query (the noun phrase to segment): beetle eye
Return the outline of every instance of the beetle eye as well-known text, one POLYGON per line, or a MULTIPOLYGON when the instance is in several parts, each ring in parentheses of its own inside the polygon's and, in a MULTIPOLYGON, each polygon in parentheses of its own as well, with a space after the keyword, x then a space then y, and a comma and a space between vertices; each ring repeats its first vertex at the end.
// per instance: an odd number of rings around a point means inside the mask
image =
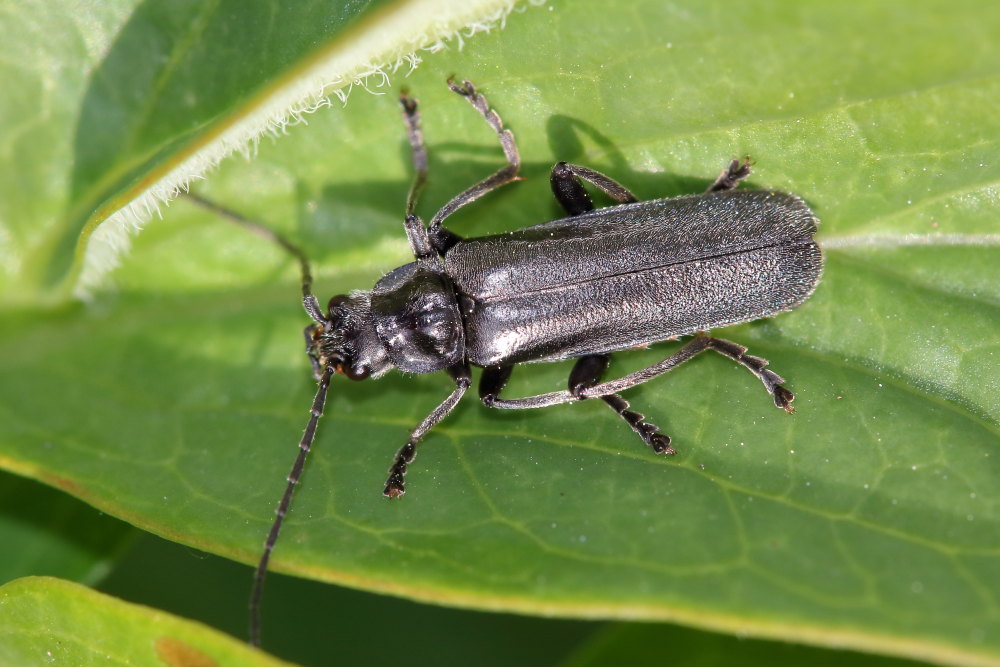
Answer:
POLYGON ((333 318, 334 310, 340 310, 340 307, 350 298, 346 295, 341 294, 333 297, 329 300, 327 309, 328 317, 333 318))

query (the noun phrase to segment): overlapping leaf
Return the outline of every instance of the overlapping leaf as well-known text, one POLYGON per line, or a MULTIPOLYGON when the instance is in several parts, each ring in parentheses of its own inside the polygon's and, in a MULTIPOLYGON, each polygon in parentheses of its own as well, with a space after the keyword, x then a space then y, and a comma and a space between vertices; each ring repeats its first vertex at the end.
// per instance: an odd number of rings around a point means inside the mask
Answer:
POLYGON ((212 667, 253 665, 276 666, 284 663, 210 628, 151 609, 130 604, 99 594, 79 585, 45 577, 28 577, 0 586, 0 661, 9 665, 26 665, 59 662, 68 664, 137 665, 184 667, 212 667))

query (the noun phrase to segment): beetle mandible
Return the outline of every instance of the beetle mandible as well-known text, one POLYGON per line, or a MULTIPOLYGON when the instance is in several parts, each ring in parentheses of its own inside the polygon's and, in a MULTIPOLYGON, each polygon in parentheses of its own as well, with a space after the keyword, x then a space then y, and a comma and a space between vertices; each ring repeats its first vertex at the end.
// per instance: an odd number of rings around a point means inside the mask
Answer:
POLYGON ((312 291, 308 261, 298 248, 265 230, 301 262, 303 307, 313 322, 304 330, 308 353, 318 387, 296 459, 257 567, 251 602, 251 642, 259 644, 258 608, 264 574, 323 411, 331 378, 338 372, 353 380, 379 377, 393 368, 410 373, 447 372, 456 388, 416 427, 391 464, 383 493, 389 498, 403 496, 405 475, 421 439, 453 409, 472 384, 469 366, 483 367, 478 393, 485 406, 503 409, 530 409, 594 398, 604 401, 657 454, 674 454, 670 439, 618 394, 662 374, 708 349, 737 361, 760 379, 778 407, 792 413, 793 394, 783 386, 785 381, 741 345, 707 335, 707 330, 766 317, 798 306, 812 293, 821 275, 822 255, 813 238, 818 220, 798 196, 775 191, 739 191, 734 188, 750 174, 750 159, 732 160, 703 194, 639 202, 625 186, 589 168, 559 161, 551 170, 550 187, 568 217, 503 234, 465 239, 441 225, 454 211, 517 179, 520 159, 514 136, 471 83, 448 80, 449 88, 470 103, 497 135, 507 165, 448 201, 426 224, 414 211, 429 170, 415 99, 404 91, 400 98, 416 174, 406 200, 404 229, 415 260, 386 274, 371 290, 334 296, 324 311, 312 291), (576 359, 565 390, 514 399, 499 397, 516 363, 576 359), (696 336, 672 355, 654 365, 612 381, 600 382, 612 353, 688 334, 696 336), (596 210, 582 182, 591 184, 618 204, 596 210))

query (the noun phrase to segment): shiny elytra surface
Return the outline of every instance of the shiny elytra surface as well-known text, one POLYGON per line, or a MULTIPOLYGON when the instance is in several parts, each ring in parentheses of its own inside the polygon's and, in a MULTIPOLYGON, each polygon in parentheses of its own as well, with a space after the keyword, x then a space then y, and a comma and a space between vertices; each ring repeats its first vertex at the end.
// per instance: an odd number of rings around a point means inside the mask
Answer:
POLYGON ((704 194, 619 205, 502 234, 463 240, 446 253, 446 271, 454 279, 465 322, 468 361, 482 366, 529 361, 547 361, 625 349, 681 335, 761 318, 796 307, 811 294, 821 274, 822 256, 813 238, 818 221, 803 200, 789 193, 744 190, 704 194))

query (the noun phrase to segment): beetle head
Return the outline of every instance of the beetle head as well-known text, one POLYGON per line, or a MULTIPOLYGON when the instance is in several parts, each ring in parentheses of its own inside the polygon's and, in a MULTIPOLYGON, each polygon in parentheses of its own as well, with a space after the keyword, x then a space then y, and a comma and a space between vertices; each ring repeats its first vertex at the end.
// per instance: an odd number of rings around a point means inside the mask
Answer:
POLYGON ((352 380, 360 380, 370 377, 377 377, 388 371, 392 366, 375 330, 370 311, 370 292, 356 291, 348 295, 337 295, 330 299, 326 315, 319 314, 318 308, 310 308, 310 304, 306 303, 306 311, 317 322, 307 328, 308 355, 319 364, 320 369, 330 366, 352 380))

